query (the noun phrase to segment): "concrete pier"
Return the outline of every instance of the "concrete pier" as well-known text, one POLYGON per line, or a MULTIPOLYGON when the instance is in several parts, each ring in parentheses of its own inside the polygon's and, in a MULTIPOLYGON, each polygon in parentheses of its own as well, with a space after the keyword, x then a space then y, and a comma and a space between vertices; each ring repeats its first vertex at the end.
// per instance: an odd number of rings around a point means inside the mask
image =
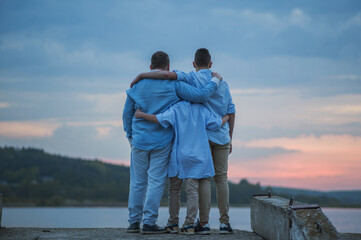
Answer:
POLYGON ((139 233, 127 233, 125 228, 104 228, 70 229, 52 228, 48 229, 38 228, 2 228, 0 231, 0 239, 3 240, 51 240, 88 240, 105 239, 109 240, 122 239, 147 239, 151 240, 160 239, 168 240, 201 239, 219 240, 228 239, 253 240, 263 240, 258 235, 252 232, 237 230, 231 235, 220 235, 217 230, 212 230, 211 235, 194 235, 190 236, 177 234, 163 234, 143 235, 139 233))
POLYGON ((275 196, 256 196, 251 198, 251 224, 252 230, 266 240, 308 240, 339 239, 340 236, 332 224, 317 205, 306 205, 299 202, 293 202, 290 207, 290 201, 291 200, 275 196))
MULTIPOLYGON (((153 240, 157 239, 172 240, 198 239, 211 240, 235 239, 244 240, 262 240, 262 238, 253 232, 239 230, 235 230, 235 233, 231 235, 219 235, 217 230, 212 230, 211 235, 195 235, 189 236, 177 234, 165 234, 143 235, 136 233, 127 233, 125 228, 83 228, 73 229, 69 228, 65 229, 59 228, 0 228, 0 239, 3 240, 76 240, 92 240, 103 239, 112 240, 125 239, 129 240, 140 239, 146 239, 153 240)), ((361 240, 361 234, 340 234, 340 240, 361 240)))

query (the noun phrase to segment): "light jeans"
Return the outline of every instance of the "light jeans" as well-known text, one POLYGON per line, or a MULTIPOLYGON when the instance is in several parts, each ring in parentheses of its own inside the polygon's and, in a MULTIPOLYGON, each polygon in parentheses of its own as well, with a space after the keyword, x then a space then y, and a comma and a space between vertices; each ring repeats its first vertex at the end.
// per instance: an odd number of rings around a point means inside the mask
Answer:
POLYGON ((143 218, 143 224, 153 225, 156 224, 160 202, 162 197, 165 184, 167 177, 168 164, 172 145, 172 141, 168 145, 161 149, 153 150, 144 150, 138 149, 132 146, 131 155, 130 178, 130 187, 128 204, 129 216, 128 222, 131 224, 136 222, 141 223, 143 218))

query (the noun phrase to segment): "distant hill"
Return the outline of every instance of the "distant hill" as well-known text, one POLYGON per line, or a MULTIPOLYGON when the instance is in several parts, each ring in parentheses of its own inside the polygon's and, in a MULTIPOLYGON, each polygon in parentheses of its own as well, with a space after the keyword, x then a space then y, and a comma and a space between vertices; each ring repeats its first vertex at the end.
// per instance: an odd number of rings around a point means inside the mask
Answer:
POLYGON ((347 191, 319 191, 303 189, 297 189, 278 187, 272 187, 272 190, 280 195, 299 196, 306 196, 310 198, 316 198, 320 199, 324 197, 331 198, 333 198, 339 201, 341 205, 354 206, 360 206, 361 204, 361 190, 347 191))
POLYGON ((30 203, 38 205, 62 205, 66 203, 89 202, 99 202, 108 203, 119 202, 126 203, 128 198, 129 178, 129 167, 107 164, 97 160, 85 160, 74 158, 70 158, 47 153, 42 150, 30 148, 26 148, 18 149, 10 147, 0 148, 0 190, 4 195, 4 203, 21 203, 25 204, 30 203))
MULTIPOLYGON (((4 202, 6 206, 23 205, 52 206, 77 205, 126 205, 128 200, 129 182, 129 167, 105 163, 98 160, 86 160, 78 158, 71 158, 47 153, 40 149, 28 148, 0 147, 0 192, 4 194, 4 202)), ((234 206, 248 205, 250 197, 254 194, 267 193, 270 189, 273 195, 280 195, 289 198, 293 195, 297 201, 312 203, 317 203, 323 206, 346 207, 361 207, 361 191, 347 192, 349 191, 323 192, 282 188, 263 187, 259 184, 251 184, 244 178, 237 184, 229 182, 230 194, 230 204, 234 206)), ((212 204, 216 204, 216 194, 214 182, 212 185, 212 204)), ((163 196, 162 203, 167 205, 168 192, 166 189, 163 196)), ((186 198, 183 189, 181 198, 184 203, 186 198)))

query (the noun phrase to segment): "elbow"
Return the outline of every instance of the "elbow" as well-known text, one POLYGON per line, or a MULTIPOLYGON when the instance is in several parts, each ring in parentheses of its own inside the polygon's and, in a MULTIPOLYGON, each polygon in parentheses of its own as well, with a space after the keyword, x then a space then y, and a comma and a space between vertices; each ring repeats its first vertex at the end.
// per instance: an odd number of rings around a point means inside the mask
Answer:
POLYGON ((166 74, 166 78, 172 80, 176 80, 177 79, 177 75, 173 72, 167 71, 166 74))
POLYGON ((171 72, 168 72, 167 70, 166 75, 167 80, 168 79, 172 79, 171 72))
POLYGON ((204 104, 205 103, 208 101, 208 98, 204 96, 202 96, 201 98, 200 96, 198 103, 204 104))

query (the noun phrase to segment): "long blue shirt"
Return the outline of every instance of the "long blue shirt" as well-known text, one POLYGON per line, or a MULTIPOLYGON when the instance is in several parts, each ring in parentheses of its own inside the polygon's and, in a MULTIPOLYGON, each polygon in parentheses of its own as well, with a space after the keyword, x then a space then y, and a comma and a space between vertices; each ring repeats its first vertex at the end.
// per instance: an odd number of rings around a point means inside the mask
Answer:
MULTIPOLYGON (((204 105, 214 114, 218 117, 222 117, 226 115, 235 113, 235 106, 232 100, 228 85, 225 81, 221 81, 215 93, 211 97, 204 105)), ((211 70, 207 69, 204 69, 194 73, 194 71, 187 73, 182 72, 177 70, 173 71, 177 74, 177 80, 184 81, 197 88, 203 88, 209 81, 210 77, 212 74, 211 70)), ((229 133, 229 126, 228 122, 217 130, 213 130, 209 129, 207 131, 208 139, 213 142, 222 145, 227 144, 231 139, 229 133)))
POLYGON ((206 102, 215 91, 216 91, 219 80, 214 77, 210 82, 201 89, 196 88, 182 81, 158 80, 145 79, 136 84, 130 89, 126 90, 127 97, 123 112, 123 127, 127 135, 127 139, 132 139, 132 145, 138 149, 147 150, 159 149, 165 147, 174 138, 174 131, 170 128, 164 128, 158 124, 147 121, 143 119, 135 119, 134 114, 136 109, 140 109, 144 112, 150 114, 157 114, 163 112, 169 107, 182 99, 188 101, 202 103, 206 102))
POLYGON ((171 155, 168 167, 168 177, 174 177, 176 176, 181 179, 192 178, 198 179, 212 177, 215 175, 212 158, 207 137, 207 129, 212 130, 216 130, 220 128, 222 124, 221 118, 217 117, 208 110, 204 105, 200 104, 191 103, 184 101, 180 101, 172 106, 164 112, 156 115, 159 122, 163 127, 168 128, 173 127, 175 134, 171 155))

